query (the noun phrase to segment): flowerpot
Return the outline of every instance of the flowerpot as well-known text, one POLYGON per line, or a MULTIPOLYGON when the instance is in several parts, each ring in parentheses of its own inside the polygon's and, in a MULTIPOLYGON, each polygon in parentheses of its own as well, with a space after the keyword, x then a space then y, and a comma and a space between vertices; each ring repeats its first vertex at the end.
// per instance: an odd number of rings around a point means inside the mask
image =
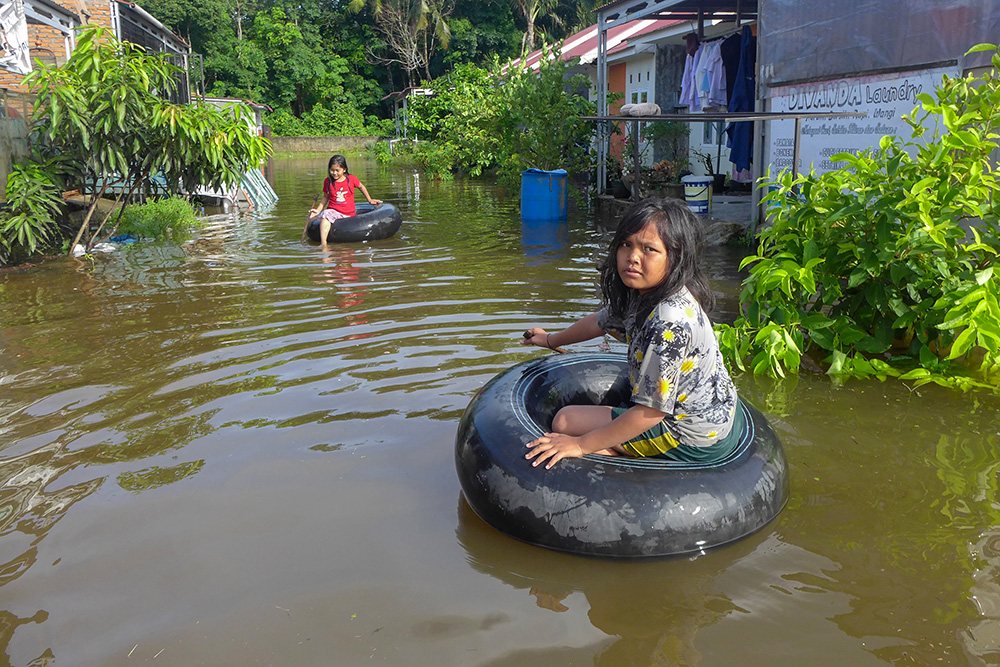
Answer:
POLYGON ((684 199, 684 186, 680 183, 667 183, 660 187, 661 194, 659 195, 664 198, 684 199))
POLYGON ((721 194, 725 189, 726 174, 713 174, 713 184, 712 188, 714 194, 721 194))
POLYGON ((621 180, 616 180, 608 183, 608 192, 614 197, 620 199, 627 199, 631 194, 629 190, 621 180))

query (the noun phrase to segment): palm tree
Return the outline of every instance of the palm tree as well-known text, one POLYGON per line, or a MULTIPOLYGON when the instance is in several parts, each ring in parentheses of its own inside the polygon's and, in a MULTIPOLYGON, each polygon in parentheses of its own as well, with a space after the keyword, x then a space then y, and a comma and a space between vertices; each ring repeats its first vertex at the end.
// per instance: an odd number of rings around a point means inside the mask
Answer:
POLYGON ((576 6, 576 15, 570 18, 573 22, 566 33, 574 33, 589 27, 596 22, 595 10, 600 5, 605 4, 607 0, 580 0, 576 6))
MULTIPOLYGON (((512 5, 525 17, 527 23, 527 27, 524 38, 522 42, 522 55, 534 49, 535 26, 536 20, 541 16, 546 16, 556 8, 559 0, 510 0, 512 5)), ((554 13, 553 18, 559 18, 554 13)))
POLYGON ((394 58, 377 58, 384 63, 398 63, 406 71, 410 85, 414 85, 415 73, 422 68, 426 77, 430 80, 429 62, 438 45, 447 50, 451 33, 446 19, 454 9, 454 0, 351 0, 347 6, 349 12, 359 12, 366 6, 370 6, 375 17, 376 26, 386 39, 386 43, 395 54, 394 58))

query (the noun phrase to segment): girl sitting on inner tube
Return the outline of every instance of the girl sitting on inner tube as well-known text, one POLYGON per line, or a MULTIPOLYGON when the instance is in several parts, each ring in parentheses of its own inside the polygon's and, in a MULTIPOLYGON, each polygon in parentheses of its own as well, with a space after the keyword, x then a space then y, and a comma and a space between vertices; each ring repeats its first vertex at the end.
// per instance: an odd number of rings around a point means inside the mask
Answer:
POLYGON ((697 252, 702 239, 701 222, 682 201, 671 199, 647 199, 634 205, 624 216, 611 243, 601 278, 603 308, 554 334, 537 327, 526 331, 522 343, 552 348, 592 339, 607 333, 627 342, 631 406, 626 408, 588 405, 565 405, 554 417, 551 432, 528 443, 526 457, 536 466, 544 462, 548 469, 563 458, 595 453, 616 456, 660 456, 680 461, 705 462, 721 459, 733 451, 738 442, 743 411, 737 411, 737 392, 723 362, 708 313, 714 305, 714 296, 699 265, 697 252))
POLYGON ((381 205, 383 201, 371 197, 365 187, 356 176, 349 174, 347 162, 344 156, 338 154, 332 156, 328 164, 329 177, 324 180, 322 202, 318 207, 310 209, 301 239, 305 241, 310 220, 313 216, 320 215, 320 242, 325 249, 329 232, 334 220, 356 216, 354 189, 359 187, 369 203, 377 207, 381 205))

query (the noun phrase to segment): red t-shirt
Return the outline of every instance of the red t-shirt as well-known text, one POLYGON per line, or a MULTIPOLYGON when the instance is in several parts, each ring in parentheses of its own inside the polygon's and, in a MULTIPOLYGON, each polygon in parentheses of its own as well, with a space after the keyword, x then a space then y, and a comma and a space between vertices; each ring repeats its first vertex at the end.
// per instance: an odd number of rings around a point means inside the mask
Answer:
POLYGON ((347 174, 344 180, 331 182, 329 177, 325 179, 323 188, 324 194, 328 197, 329 203, 329 207, 348 216, 354 216, 356 212, 354 192, 354 189, 360 186, 359 180, 353 175, 347 174))

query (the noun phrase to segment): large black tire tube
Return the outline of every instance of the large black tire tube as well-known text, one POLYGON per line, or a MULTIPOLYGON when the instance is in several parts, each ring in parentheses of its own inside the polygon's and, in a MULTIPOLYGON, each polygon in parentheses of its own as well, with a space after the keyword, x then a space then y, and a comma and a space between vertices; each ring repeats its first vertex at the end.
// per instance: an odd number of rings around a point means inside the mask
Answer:
POLYGON ((526 443, 547 431, 557 410, 568 404, 627 405, 629 390, 626 360, 621 354, 571 353, 522 362, 498 375, 477 393, 464 413, 458 429, 455 456, 459 479, 468 504, 486 523, 518 539, 555 550, 593 556, 649 557, 696 553, 737 540, 756 531, 776 517, 788 500, 789 488, 786 457, 774 431, 757 409, 740 398, 746 424, 735 452, 720 462, 705 464, 680 463, 658 458, 611 457, 593 454, 561 461, 551 468, 533 467, 525 457, 526 443))
MULTIPOLYGON (((354 242, 385 239, 394 235, 399 229, 402 223, 402 217, 397 207, 388 203, 383 203, 380 207, 374 208, 366 204, 359 204, 357 208, 358 214, 352 217, 339 219, 332 221, 331 229, 327 236, 327 242, 331 243, 354 242)), ((310 219, 306 232, 309 238, 315 242, 319 242, 320 228, 320 219, 317 215, 310 219)))

